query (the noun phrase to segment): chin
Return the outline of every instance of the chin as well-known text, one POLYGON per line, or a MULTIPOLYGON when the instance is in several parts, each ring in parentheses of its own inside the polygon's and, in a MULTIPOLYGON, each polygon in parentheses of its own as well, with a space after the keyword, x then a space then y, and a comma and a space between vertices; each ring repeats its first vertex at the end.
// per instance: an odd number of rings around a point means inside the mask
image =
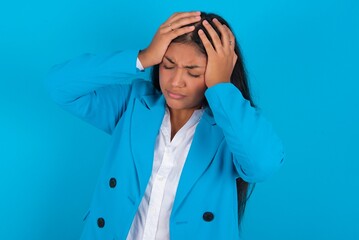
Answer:
POLYGON ((172 109, 179 110, 189 108, 184 104, 179 102, 175 102, 170 100, 171 101, 166 101, 167 106, 172 109))
POLYGON ((186 110, 193 109, 197 109, 201 107, 203 105, 199 104, 187 104, 182 102, 170 100, 168 101, 166 101, 167 106, 171 109, 176 110, 183 110, 188 109, 186 110))

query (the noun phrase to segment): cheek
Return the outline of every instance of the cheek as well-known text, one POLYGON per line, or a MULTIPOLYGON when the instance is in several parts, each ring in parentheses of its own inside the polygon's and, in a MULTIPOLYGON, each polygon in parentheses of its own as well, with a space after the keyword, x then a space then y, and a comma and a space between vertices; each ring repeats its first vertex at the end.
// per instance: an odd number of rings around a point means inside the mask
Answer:
POLYGON ((207 88, 205 81, 205 79, 203 78, 196 80, 196 87, 197 91, 202 92, 204 92, 207 88))
POLYGON ((203 96, 205 91, 207 88, 205 84, 205 83, 204 79, 198 79, 196 83, 192 86, 193 91, 196 95, 201 97, 203 96))

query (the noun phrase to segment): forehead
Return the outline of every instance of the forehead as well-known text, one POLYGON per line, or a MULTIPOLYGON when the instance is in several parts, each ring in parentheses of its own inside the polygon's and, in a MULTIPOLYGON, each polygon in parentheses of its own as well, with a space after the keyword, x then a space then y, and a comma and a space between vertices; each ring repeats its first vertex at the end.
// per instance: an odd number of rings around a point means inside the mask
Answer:
POLYGON ((191 44, 177 43, 171 43, 168 48, 165 54, 165 57, 169 58, 177 64, 180 65, 191 65, 195 64, 196 65, 205 66, 206 64, 207 59, 205 55, 198 50, 195 46, 191 44))

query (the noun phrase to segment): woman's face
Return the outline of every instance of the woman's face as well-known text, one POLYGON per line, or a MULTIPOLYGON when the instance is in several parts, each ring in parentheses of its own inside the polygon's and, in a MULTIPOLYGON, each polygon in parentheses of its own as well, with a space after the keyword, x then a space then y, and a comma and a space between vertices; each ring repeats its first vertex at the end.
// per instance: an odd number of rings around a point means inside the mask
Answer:
POLYGON ((168 48, 165 54, 162 62, 159 67, 159 77, 160 87, 165 98, 169 108, 177 110, 191 110, 199 108, 202 104, 206 87, 204 75, 205 73, 207 61, 206 56, 197 49, 193 44, 171 43, 168 48))

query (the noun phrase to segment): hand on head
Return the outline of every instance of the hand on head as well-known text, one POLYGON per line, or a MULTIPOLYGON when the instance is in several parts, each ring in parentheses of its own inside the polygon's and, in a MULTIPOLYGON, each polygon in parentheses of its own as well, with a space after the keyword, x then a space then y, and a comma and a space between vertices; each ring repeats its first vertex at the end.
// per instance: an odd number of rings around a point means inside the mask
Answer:
POLYGON ((160 26, 152 40, 148 48, 144 50, 139 54, 139 58, 142 64, 145 68, 161 63, 164 55, 168 47, 172 40, 179 36, 191 32, 196 28, 193 26, 186 26, 186 25, 195 23, 201 20, 200 12, 181 12, 174 14, 160 26))
POLYGON ((202 29, 198 31, 199 36, 206 50, 207 54, 207 64, 206 68, 205 79, 207 87, 209 87, 221 82, 229 82, 233 71, 234 66, 237 60, 237 56, 234 51, 235 45, 235 38, 233 34, 229 28, 225 25, 220 23, 215 17, 212 21, 220 32, 221 34, 221 39, 210 23, 206 20, 203 21, 203 25, 207 31, 209 35, 212 40, 212 44, 202 29))
MULTIPOLYGON (((215 18, 202 21, 202 26, 198 33, 207 54, 207 63, 205 75, 205 82, 208 88, 209 87, 221 82, 229 82, 233 71, 234 66, 237 60, 237 56, 234 50, 235 48, 235 38, 232 32, 226 25, 221 23, 215 18), (210 38, 210 40, 206 35, 202 29, 204 28, 210 38), (216 31, 213 26, 217 29, 221 36, 221 38, 216 31)), ((139 53, 139 58, 144 68, 153 66, 161 63, 168 47, 174 39, 180 36, 191 32, 196 29, 195 25, 201 20, 201 12, 185 12, 175 13, 160 26, 148 47, 139 53)))

